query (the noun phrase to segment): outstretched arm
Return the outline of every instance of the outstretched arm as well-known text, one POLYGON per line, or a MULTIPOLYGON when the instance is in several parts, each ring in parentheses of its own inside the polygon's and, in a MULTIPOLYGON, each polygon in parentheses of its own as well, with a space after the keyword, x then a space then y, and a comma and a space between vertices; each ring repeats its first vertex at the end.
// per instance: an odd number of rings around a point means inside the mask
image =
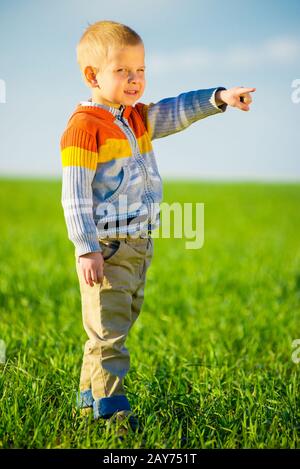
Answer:
POLYGON ((194 122, 212 115, 222 113, 226 111, 227 105, 238 108, 244 111, 249 111, 249 105, 252 101, 251 97, 249 93, 255 91, 255 88, 251 88, 237 87, 229 89, 222 87, 217 88, 203 89, 182 93, 179 96, 162 99, 156 103, 151 103, 147 105, 143 103, 137 103, 135 107, 142 117, 147 130, 152 140, 164 137, 181 131, 188 127, 194 122))
POLYGON ((218 87, 217 88, 203 89, 182 93, 176 97, 165 98, 155 103, 151 103, 147 105, 143 103, 137 103, 135 107, 142 117, 145 125, 150 136, 151 140, 158 139, 183 130, 188 127, 194 122, 212 115, 225 112, 228 104, 222 103, 218 106, 215 97, 217 91, 225 90, 227 88, 218 87))

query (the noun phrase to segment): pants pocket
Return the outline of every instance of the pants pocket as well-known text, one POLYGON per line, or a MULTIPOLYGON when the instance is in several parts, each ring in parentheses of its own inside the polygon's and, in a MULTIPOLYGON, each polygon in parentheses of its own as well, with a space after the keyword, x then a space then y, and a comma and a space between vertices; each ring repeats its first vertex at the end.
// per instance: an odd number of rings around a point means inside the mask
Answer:
POLYGON ((113 241, 105 240, 101 240, 99 241, 102 252, 102 253, 104 261, 107 261, 113 258, 119 251, 121 244, 119 240, 111 240, 113 241))

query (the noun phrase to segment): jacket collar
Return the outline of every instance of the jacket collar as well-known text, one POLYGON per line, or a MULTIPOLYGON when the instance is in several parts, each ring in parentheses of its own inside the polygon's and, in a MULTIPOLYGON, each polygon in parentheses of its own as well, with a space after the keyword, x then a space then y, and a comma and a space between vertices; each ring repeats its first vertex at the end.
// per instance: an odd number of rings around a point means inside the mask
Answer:
POLYGON ((90 113, 96 116, 98 116, 104 119, 114 121, 118 117, 123 117, 127 120, 132 110, 132 106, 128 106, 122 105, 118 108, 110 106, 104 104, 94 103, 90 100, 86 101, 81 101, 75 110, 74 114, 81 112, 85 112, 90 113))

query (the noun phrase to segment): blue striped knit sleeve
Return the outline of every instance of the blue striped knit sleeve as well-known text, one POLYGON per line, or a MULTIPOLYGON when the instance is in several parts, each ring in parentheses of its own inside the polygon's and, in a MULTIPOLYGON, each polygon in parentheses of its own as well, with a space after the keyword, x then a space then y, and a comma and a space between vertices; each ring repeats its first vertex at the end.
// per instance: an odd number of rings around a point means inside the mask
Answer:
POLYGON ((143 106, 143 116, 146 127, 151 139, 152 140, 164 137, 181 131, 188 127, 193 123, 201 119, 217 114, 225 112, 227 107, 225 103, 218 107, 215 101, 215 95, 217 91, 227 89, 223 87, 216 87, 218 88, 203 89, 182 93, 176 97, 171 97, 163 99, 156 103, 152 103, 143 106))
POLYGON ((96 145, 93 138, 82 130, 71 127, 65 131, 61 139, 62 175, 62 183, 61 202, 63 207, 65 220, 69 238, 75 246, 76 254, 78 256, 93 252, 101 251, 98 239, 96 225, 93 218, 93 204, 92 183, 95 173, 97 165, 97 156, 96 145))

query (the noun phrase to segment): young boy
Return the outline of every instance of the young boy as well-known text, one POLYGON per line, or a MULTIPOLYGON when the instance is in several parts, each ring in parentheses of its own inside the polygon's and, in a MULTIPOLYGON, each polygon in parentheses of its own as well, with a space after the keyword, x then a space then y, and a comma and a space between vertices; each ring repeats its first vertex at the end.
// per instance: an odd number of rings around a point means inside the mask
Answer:
POLYGON ((123 386, 123 380, 130 368, 130 356, 125 344, 129 331, 139 315, 143 302, 146 273, 153 256, 153 242, 150 232, 159 227, 159 210, 154 209, 162 199, 162 183, 155 160, 151 141, 183 130, 196 121, 212 115, 224 113, 228 105, 248 112, 251 101, 250 93, 256 88, 236 87, 228 90, 222 87, 192 91, 148 105, 138 102, 145 89, 145 54, 142 38, 128 26, 112 21, 100 21, 88 27, 77 46, 77 57, 85 82, 91 89, 92 99, 80 103, 70 118, 61 139, 61 150, 63 171, 62 192, 62 204, 69 237, 75 247, 76 265, 81 294, 83 325, 88 337, 84 351, 80 380, 80 390, 77 404, 83 414, 92 412, 95 419, 101 418, 130 423, 128 428, 137 429, 137 417, 133 414, 123 386))

